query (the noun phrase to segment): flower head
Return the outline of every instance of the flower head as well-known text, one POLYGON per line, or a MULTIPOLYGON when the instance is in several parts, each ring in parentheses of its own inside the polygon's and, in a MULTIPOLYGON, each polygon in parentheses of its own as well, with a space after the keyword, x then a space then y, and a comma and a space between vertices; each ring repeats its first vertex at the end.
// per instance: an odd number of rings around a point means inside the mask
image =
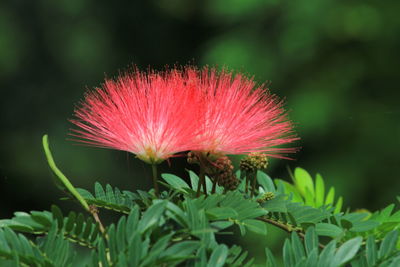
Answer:
POLYGON ((218 72, 214 69, 205 68, 198 73, 198 87, 204 97, 203 104, 205 106, 204 111, 202 125, 200 126, 202 147, 203 151, 220 154, 243 154, 253 152, 264 152, 267 156, 284 158, 283 154, 295 152, 296 148, 286 148, 278 147, 284 144, 290 143, 297 139, 293 133, 291 123, 288 119, 285 111, 282 107, 283 103, 278 97, 270 93, 263 85, 259 86, 251 79, 239 74, 235 75, 225 70, 218 72))
POLYGON ((285 157, 281 154, 293 152, 297 149, 279 147, 297 139, 292 132, 292 127, 280 100, 263 86, 259 86, 252 80, 240 74, 235 75, 225 70, 218 72, 214 69, 199 70, 193 67, 187 67, 181 70, 175 69, 159 72, 144 73, 137 70, 121 75, 115 80, 106 80, 101 87, 87 93, 85 98, 75 110, 76 119, 70 120, 81 129, 73 131, 75 136, 80 137, 80 141, 91 145, 122 150, 134 153, 141 159, 150 163, 158 163, 178 152, 189 150, 209 152, 213 154, 244 154, 254 152, 261 152, 273 157, 285 157))
POLYGON ((187 85, 186 72, 175 69, 159 73, 154 72, 144 73, 137 70, 124 74, 113 80, 106 80, 101 87, 87 93, 85 98, 75 110, 76 119, 70 120, 76 125, 82 129, 73 131, 73 135, 81 138, 81 142, 96 146, 121 150, 133 153, 139 158, 149 163, 158 163, 178 152, 195 149, 200 146, 196 142, 198 123, 201 119, 198 106, 200 97, 198 96, 199 92, 187 85))

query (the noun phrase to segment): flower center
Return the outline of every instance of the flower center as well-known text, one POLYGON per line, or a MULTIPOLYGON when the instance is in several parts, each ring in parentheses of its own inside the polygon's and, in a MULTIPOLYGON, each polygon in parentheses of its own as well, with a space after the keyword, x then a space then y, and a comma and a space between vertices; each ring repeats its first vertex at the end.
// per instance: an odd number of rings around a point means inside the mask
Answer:
POLYGON ((140 159, 150 164, 157 164, 161 163, 164 159, 158 154, 161 154, 156 152, 152 147, 148 146, 146 147, 145 147, 143 152, 142 153, 138 153, 137 156, 140 159))

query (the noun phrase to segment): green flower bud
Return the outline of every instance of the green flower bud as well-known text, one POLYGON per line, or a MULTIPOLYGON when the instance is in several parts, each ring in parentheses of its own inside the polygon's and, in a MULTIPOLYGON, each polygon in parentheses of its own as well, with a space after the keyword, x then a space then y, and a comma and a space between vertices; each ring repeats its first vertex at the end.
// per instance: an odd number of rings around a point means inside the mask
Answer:
POLYGON ((268 164, 267 156, 264 154, 257 152, 253 152, 255 153, 251 153, 244 158, 240 161, 240 169, 243 171, 254 171, 267 168, 268 164))

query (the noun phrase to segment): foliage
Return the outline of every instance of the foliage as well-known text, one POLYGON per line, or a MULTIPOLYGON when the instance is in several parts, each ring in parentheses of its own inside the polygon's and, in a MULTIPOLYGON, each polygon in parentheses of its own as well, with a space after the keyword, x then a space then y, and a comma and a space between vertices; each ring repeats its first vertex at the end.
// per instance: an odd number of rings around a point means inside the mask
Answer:
MULTIPOLYGON (((400 262, 400 244, 399 239, 400 211, 394 212, 394 204, 374 213, 342 211, 342 200, 334 201, 334 193, 325 194, 326 190, 323 178, 318 174, 315 180, 304 170, 299 168, 294 170, 293 184, 278 179, 272 180, 265 172, 257 171, 258 188, 253 198, 245 190, 245 176, 236 191, 227 191, 216 184, 215 193, 211 194, 212 181, 206 176, 208 195, 196 196, 199 178, 193 171, 188 171, 188 183, 183 179, 172 174, 162 174, 164 189, 158 199, 153 190, 133 192, 95 183, 93 192, 83 189, 76 189, 55 165, 52 160, 50 166, 59 181, 72 188, 71 199, 78 200, 86 214, 71 211, 66 215, 54 204, 49 211, 16 212, 11 219, 0 220, 0 266, 209 266, 253 266, 261 263, 262 259, 255 259, 249 256, 247 251, 237 245, 229 246, 221 241, 219 236, 237 232, 243 235, 252 232, 263 238, 268 238, 267 225, 285 230, 290 234, 283 243, 282 253, 285 266, 342 266, 347 263, 353 266, 398 266, 400 262), (116 220, 104 226, 99 216, 102 209, 112 210, 118 215, 116 220)), ((267 266, 278 266, 275 257, 269 248, 265 248, 267 266)), ((47 157, 52 159, 47 138, 43 138, 47 157)), ((330 188, 328 192, 334 192, 335 188, 330 188)))
POLYGON ((301 168, 296 168, 292 176, 293 184, 291 184, 285 181, 277 179, 277 182, 283 184, 285 188, 285 192, 288 194, 293 193, 293 201, 305 203, 303 204, 314 207, 321 207, 325 205, 330 205, 335 207, 334 213, 339 213, 341 210, 343 202, 343 198, 339 197, 335 205, 334 206, 335 191, 335 187, 330 187, 325 197, 325 186, 324 181, 321 175, 319 174, 316 175, 315 182, 307 171, 301 168))

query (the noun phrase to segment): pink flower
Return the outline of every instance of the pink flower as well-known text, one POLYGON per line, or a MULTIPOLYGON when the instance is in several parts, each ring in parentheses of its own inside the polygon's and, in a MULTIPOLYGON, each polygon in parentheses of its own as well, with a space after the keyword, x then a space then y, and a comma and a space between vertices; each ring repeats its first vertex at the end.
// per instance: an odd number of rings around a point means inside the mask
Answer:
POLYGON ((242 154, 252 152, 262 152, 271 157, 286 158, 283 154, 296 152, 296 148, 284 148, 280 146, 294 141, 298 139, 293 133, 292 124, 288 119, 285 111, 282 106, 282 101, 277 96, 273 95, 263 86, 259 86, 251 79, 247 78, 240 74, 234 75, 228 71, 224 70, 219 73, 214 69, 205 68, 198 72, 198 77, 197 86, 202 92, 203 96, 204 114, 203 124, 199 125, 201 133, 202 150, 208 152, 226 154, 242 154))
POLYGON ((82 129, 73 131, 73 135, 82 138, 81 142, 100 147, 116 149, 130 152, 136 154, 138 158, 153 164, 158 163, 171 156, 175 153, 199 148, 198 139, 198 127, 201 120, 200 113, 200 92, 188 85, 185 71, 173 70, 158 73, 154 72, 146 73, 135 71, 122 75, 115 80, 106 80, 102 86, 88 93, 75 112, 76 119, 70 121, 82 129))
POLYGON ((81 142, 94 146, 117 149, 134 153, 139 158, 149 163, 158 163, 170 157, 176 153, 189 150, 209 152, 219 154, 243 154, 253 152, 262 152, 269 156, 285 158, 283 154, 295 152, 295 148, 280 147, 298 139, 293 133, 291 124, 280 100, 263 86, 257 86, 254 81, 239 74, 234 75, 224 70, 220 72, 206 68, 199 70, 193 67, 187 67, 182 70, 175 69, 159 73, 155 72, 145 73, 136 70, 120 76, 115 80, 106 80, 101 87, 87 93, 85 98, 75 110, 76 119, 70 120, 81 129, 73 131, 73 135, 80 138, 81 142))

